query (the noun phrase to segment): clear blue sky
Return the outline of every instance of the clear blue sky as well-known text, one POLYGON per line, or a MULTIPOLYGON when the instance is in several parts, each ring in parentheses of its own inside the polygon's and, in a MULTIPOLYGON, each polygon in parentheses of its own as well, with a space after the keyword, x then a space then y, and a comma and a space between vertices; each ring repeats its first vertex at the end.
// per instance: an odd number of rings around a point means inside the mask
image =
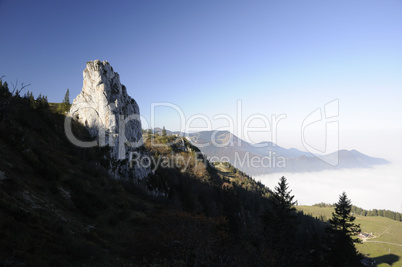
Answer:
MULTIPOLYGON (((46 94, 50 102, 61 102, 68 87, 72 99, 81 91, 83 70, 87 61, 96 59, 107 60, 119 74, 129 93, 139 104, 142 114, 149 119, 151 102, 166 101, 181 107, 187 117, 200 112, 211 118, 216 114, 225 113, 234 116, 238 99, 242 101, 244 117, 260 112, 269 117, 273 114, 287 114, 287 119, 280 124, 284 132, 278 142, 286 146, 299 146, 295 143, 301 122, 309 113, 335 99, 339 99, 341 136, 353 136, 351 131, 402 129, 402 0, 312 1, 307 0, 281 1, 215 1, 165 1, 34 1, 0 0, 0 75, 5 75, 8 82, 18 81, 32 84, 29 88, 35 95, 46 94)), ((174 112, 162 109, 157 118, 158 126, 166 125, 167 129, 178 130, 174 112)), ((344 137, 343 146, 348 148, 355 140, 344 137)))

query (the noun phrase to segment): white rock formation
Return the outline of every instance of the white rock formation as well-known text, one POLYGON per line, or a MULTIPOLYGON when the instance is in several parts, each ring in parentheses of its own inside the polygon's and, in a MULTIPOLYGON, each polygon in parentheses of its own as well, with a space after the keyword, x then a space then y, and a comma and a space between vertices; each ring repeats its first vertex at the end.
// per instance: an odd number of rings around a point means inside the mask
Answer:
MULTIPOLYGON (((86 68, 83 72, 83 87, 81 92, 74 100, 68 115, 74 119, 80 122, 88 128, 92 136, 96 137, 100 146, 111 146, 111 157, 118 162, 131 159, 132 153, 141 153, 137 150, 143 145, 142 136, 142 132, 139 108, 135 100, 128 95, 125 86, 120 83, 120 78, 118 73, 114 72, 110 64, 106 61, 95 60, 87 62, 86 68)), ((150 173, 149 168, 136 166, 134 172, 136 177, 141 179, 150 173)), ((117 176, 121 175, 121 163, 118 171, 114 174, 117 176)), ((123 169, 130 165, 126 163, 123 169)), ((116 169, 116 165, 111 167, 116 169)))

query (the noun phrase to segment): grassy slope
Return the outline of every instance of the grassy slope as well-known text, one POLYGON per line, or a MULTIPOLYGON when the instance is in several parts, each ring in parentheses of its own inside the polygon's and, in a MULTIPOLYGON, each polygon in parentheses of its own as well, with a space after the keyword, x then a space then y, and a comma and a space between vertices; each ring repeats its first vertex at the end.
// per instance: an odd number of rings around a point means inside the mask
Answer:
MULTIPOLYGON (((368 256, 375 259, 379 266, 402 266, 402 222, 398 222, 384 217, 372 217, 356 216, 356 223, 361 224, 362 232, 373 233, 374 237, 369 239, 362 244, 357 244, 356 246, 359 251, 368 256), (390 242, 388 243, 381 243, 383 242, 390 242)), ((311 214, 315 217, 324 216, 328 219, 332 217, 333 208, 329 207, 322 208, 313 206, 300 206, 297 208, 307 214, 311 214)))

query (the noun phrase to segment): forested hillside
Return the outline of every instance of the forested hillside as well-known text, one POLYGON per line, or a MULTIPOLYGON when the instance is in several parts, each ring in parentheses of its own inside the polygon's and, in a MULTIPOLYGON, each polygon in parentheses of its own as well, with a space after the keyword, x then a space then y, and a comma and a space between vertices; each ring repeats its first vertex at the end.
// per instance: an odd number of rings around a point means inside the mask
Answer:
MULTIPOLYGON (((327 263, 326 253, 325 222, 294 210, 290 191, 283 177, 281 187, 271 190, 230 165, 223 163, 210 164, 198 149, 180 137, 175 136, 144 134, 145 144, 141 149, 151 156, 153 172, 148 178, 139 181, 134 175, 128 180, 114 179, 109 176, 108 147, 79 148, 69 142, 64 133, 64 115, 52 112, 47 105, 32 106, 29 98, 11 94, 6 84, 0 83, 0 92, 0 264, 5 265, 51 266, 60 265, 80 265, 103 266, 130 265, 134 266, 155 265, 220 265, 253 266, 308 266, 327 263), (154 162, 166 162, 161 165, 154 162)), ((87 129, 78 123, 73 123, 73 133, 81 140, 92 140, 87 129)))
MULTIPOLYGON (((352 212, 357 215, 364 216, 376 216, 385 217, 394 220, 398 221, 402 221, 402 215, 401 213, 388 210, 381 209, 377 209, 367 210, 360 208, 361 207, 352 206, 352 212)), ((334 207, 334 204, 320 203, 314 205, 312 206, 323 207, 334 207)))

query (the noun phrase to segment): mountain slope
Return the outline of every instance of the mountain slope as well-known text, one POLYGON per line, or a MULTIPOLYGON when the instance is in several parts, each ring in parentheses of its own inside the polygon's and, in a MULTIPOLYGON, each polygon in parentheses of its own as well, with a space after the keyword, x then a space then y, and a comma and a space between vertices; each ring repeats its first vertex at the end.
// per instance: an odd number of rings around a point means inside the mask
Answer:
MULTIPOLYGON (((145 179, 117 180, 109 176, 108 148, 81 148, 69 143, 64 131, 64 115, 52 113, 46 108, 32 108, 27 99, 9 96, 0 98, 0 265, 57 266, 74 265, 99 266, 137 266, 167 264, 244 265, 257 260, 250 256, 259 253, 261 224, 259 217, 269 203, 269 189, 244 174, 231 169, 217 169, 195 153, 198 149, 180 138, 176 140, 155 140, 162 146, 153 146, 148 140, 146 149, 155 158, 171 157, 184 160, 186 166, 175 165, 156 168, 154 174, 145 179)), ((91 140, 88 130, 78 123, 73 123, 73 134, 82 141, 91 140)))
POLYGON ((189 140, 213 161, 222 161, 227 160, 236 167, 247 173, 254 175, 265 174, 277 172, 299 172, 318 171, 331 169, 352 168, 368 168, 375 165, 390 163, 385 159, 369 157, 355 150, 342 150, 326 155, 317 157, 310 153, 301 151, 294 148, 286 149, 271 142, 263 142, 256 144, 251 144, 241 139, 227 131, 205 131, 187 134, 189 140), (336 163, 335 166, 326 162, 336 163))
MULTIPOLYGON (((128 180, 111 178, 108 168, 110 151, 107 147, 80 148, 69 142, 64 131, 64 115, 53 113, 46 108, 32 108, 27 98, 0 96, 0 264, 7 266, 100 266, 189 265, 236 266, 257 265, 274 265, 280 258, 274 253, 276 246, 265 231, 270 228, 269 222, 262 222, 261 216, 270 206, 270 190, 244 173, 227 163, 211 164, 184 138, 177 136, 145 136, 145 149, 152 157, 152 175, 139 181, 134 175, 128 180)), ((299 213, 297 217, 299 223, 290 261, 297 262, 299 266, 308 266, 310 249, 318 236, 323 234, 323 222, 299 213)), ((88 129, 77 123, 73 123, 73 133, 81 141, 91 141, 88 129)))

